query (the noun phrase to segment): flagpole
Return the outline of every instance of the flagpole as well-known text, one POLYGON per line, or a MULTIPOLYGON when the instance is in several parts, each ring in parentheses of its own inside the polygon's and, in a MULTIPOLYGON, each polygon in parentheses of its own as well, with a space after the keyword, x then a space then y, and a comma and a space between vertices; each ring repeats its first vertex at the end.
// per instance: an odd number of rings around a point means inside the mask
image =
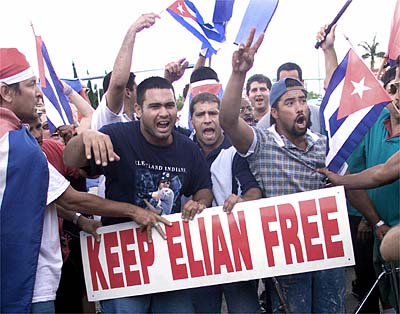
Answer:
POLYGON ((30 25, 35 36, 36 36, 36 34, 34 28, 33 23, 31 20, 30 25))
POLYGON ((343 14, 352 1, 353 0, 347 0, 347 1, 344 6, 343 6, 339 12, 335 17, 331 23, 330 23, 325 31, 325 35, 326 34, 323 40, 319 41, 315 44, 315 48, 318 49, 325 40, 327 35, 330 33, 332 27, 337 23, 339 19, 343 14))

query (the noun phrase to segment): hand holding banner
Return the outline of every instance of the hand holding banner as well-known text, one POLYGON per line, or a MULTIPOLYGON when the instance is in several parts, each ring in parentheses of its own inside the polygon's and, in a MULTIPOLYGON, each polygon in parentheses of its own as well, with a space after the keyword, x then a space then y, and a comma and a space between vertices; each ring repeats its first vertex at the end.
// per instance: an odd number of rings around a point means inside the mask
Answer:
POLYGON ((168 219, 172 222, 172 227, 166 227, 167 241, 163 240, 157 233, 153 238, 153 243, 146 242, 146 236, 135 223, 126 223, 99 228, 98 232, 102 238, 100 244, 90 235, 81 233, 81 245, 87 291, 90 301, 108 299, 232 282, 353 265, 354 260, 344 191, 342 187, 330 188, 241 203, 237 203, 232 213, 228 215, 222 211, 222 207, 207 208, 192 221, 183 223, 180 214, 169 215, 168 219))

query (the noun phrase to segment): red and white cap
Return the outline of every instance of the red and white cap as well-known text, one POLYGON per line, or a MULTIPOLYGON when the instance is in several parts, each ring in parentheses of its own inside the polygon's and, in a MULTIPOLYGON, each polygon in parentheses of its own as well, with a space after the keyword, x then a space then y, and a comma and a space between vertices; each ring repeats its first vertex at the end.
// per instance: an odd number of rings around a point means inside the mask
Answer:
POLYGON ((0 48, 0 83, 4 83, 9 85, 23 81, 32 77, 35 75, 26 58, 25 55, 20 52, 15 48, 0 48))

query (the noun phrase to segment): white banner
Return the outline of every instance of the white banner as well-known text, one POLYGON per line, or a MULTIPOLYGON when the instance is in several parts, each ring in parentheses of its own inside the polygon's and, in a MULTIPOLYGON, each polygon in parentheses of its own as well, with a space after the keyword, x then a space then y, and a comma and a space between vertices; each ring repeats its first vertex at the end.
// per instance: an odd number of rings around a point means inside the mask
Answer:
POLYGON ((108 299, 239 281, 333 268, 354 265, 354 259, 344 190, 342 186, 241 203, 237 204, 230 216, 223 212, 221 207, 210 208, 197 215, 193 221, 183 222, 180 214, 169 215, 168 219, 173 223, 172 227, 164 227, 168 239, 164 241, 153 228, 153 244, 146 243, 147 237, 135 223, 131 222, 99 228, 98 232, 101 236, 101 242, 97 243, 91 235, 81 232, 81 245, 86 285, 89 301, 108 299))

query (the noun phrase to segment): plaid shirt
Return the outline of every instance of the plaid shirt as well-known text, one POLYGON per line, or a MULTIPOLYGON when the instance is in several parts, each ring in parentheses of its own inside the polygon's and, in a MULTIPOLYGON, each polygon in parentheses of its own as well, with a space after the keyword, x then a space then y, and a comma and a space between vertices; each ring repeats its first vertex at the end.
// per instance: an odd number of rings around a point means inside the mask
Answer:
POLYGON ((325 166, 326 138, 320 135, 315 134, 308 130, 306 134, 307 147, 305 151, 299 149, 285 137, 278 134, 275 129, 275 125, 266 130, 261 130, 253 127, 254 136, 254 140, 246 156, 251 170, 263 192, 265 197, 271 197, 318 189, 325 187, 324 176, 314 170, 325 166))

